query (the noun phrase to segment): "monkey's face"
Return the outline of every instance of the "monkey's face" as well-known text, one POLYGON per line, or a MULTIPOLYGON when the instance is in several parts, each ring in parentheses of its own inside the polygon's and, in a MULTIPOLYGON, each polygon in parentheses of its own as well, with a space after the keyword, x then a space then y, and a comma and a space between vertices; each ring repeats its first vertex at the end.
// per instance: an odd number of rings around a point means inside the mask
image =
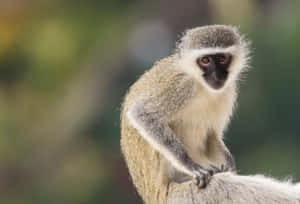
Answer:
POLYGON ((239 75, 248 65, 249 55, 248 42, 240 35, 235 27, 220 25, 213 25, 211 26, 204 26, 189 30, 186 33, 181 39, 181 42, 177 45, 177 49, 179 58, 179 67, 188 74, 197 79, 203 87, 212 92, 222 92, 229 84, 233 83, 238 79, 239 75))
POLYGON ((221 92, 230 84, 235 82, 238 78, 239 73, 247 66, 247 54, 242 47, 238 46, 232 46, 225 48, 207 48, 190 50, 186 50, 180 54, 179 59, 179 66, 183 71, 191 76, 197 80, 204 87, 211 92, 221 92))
POLYGON ((211 88, 215 89, 219 89, 223 87, 226 80, 227 80, 229 71, 228 69, 231 63, 232 59, 232 58, 231 54, 225 53, 217 53, 213 55, 207 55, 199 57, 196 61, 199 67, 203 72, 202 76, 206 82, 211 88))

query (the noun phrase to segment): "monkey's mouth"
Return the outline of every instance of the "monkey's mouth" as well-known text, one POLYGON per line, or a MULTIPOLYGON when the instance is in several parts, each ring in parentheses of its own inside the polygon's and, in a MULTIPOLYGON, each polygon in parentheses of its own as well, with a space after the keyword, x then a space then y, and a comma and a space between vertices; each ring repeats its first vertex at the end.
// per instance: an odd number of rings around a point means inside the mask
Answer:
POLYGON ((209 72, 209 71, 204 73, 203 76, 208 85, 214 89, 219 90, 217 89, 221 89, 224 85, 228 77, 228 71, 224 70, 220 70, 216 69, 216 70, 209 72))

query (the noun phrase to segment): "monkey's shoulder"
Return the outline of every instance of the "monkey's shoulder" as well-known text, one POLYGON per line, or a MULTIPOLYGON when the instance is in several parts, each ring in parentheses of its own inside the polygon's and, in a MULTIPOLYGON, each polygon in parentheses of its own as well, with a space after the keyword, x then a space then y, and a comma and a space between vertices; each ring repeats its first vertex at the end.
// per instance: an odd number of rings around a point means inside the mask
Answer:
POLYGON ((159 101, 169 99, 174 101, 179 100, 192 94, 193 89, 195 85, 195 80, 177 67, 177 56, 172 55, 156 62, 151 69, 145 72, 130 88, 128 93, 126 97, 128 101, 135 100, 139 98, 154 98, 159 101))

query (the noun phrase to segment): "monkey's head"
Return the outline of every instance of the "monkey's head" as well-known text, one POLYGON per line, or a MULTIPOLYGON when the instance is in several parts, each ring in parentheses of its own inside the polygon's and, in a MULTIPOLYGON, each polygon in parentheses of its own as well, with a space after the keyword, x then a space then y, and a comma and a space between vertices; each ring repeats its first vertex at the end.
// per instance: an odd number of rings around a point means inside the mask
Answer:
POLYGON ((248 67, 249 55, 249 44, 239 32, 236 27, 221 25, 212 25, 210 26, 205 26, 192 29, 186 32, 181 39, 180 43, 177 44, 177 51, 179 54, 179 66, 187 73, 195 77, 204 87, 213 92, 221 92, 228 84, 233 83, 237 80, 239 73, 248 67))

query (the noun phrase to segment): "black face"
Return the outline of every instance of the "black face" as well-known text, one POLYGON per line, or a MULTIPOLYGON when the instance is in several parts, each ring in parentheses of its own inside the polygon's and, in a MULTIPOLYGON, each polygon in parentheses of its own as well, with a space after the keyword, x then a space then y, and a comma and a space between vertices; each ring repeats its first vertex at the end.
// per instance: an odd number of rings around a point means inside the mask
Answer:
POLYGON ((197 59, 197 63, 204 73, 203 76, 206 81, 211 87, 215 89, 219 89, 223 87, 224 84, 228 77, 228 69, 230 64, 232 60, 232 56, 229 54, 222 53, 218 53, 218 54, 204 56, 197 59))

